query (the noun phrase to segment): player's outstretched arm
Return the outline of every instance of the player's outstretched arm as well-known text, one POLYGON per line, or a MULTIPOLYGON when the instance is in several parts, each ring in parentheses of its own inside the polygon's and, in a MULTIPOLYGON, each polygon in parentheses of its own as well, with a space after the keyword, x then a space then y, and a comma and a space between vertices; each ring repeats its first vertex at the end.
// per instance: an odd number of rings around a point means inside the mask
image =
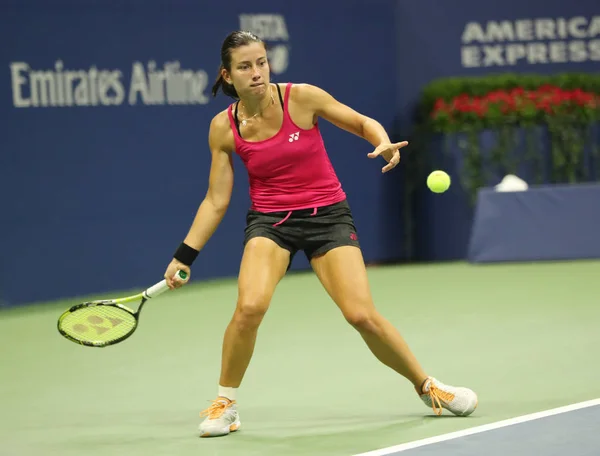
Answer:
POLYGON ((175 288, 184 284, 174 276, 177 270, 182 270, 190 274, 190 267, 198 253, 205 245, 214 233, 221 222, 228 208, 232 194, 234 178, 232 152, 233 154, 233 136, 230 129, 226 112, 222 112, 213 118, 209 132, 209 146, 211 153, 211 165, 207 192, 198 209, 187 235, 175 254, 165 273, 165 278, 170 288, 175 288))
POLYGON ((299 84, 296 88, 295 98, 305 108, 313 111, 315 116, 321 117, 333 124, 368 141, 375 149, 367 155, 370 159, 381 156, 389 163, 381 169, 386 172, 397 166, 400 160, 400 154, 399 149, 408 145, 407 141, 392 143, 387 133, 382 125, 374 119, 364 115, 337 100, 321 88, 308 84, 299 84))

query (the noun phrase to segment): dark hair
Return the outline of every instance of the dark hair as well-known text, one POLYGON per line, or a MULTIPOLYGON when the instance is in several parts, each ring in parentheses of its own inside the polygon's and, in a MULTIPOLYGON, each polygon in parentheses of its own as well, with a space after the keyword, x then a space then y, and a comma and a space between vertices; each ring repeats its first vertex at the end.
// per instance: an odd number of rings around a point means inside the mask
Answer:
POLYGON ((248 31, 234 31, 229 34, 222 43, 221 52, 221 63, 218 76, 212 88, 212 93, 215 98, 218 93, 219 89, 221 89, 225 95, 235 98, 239 98, 234 86, 225 81, 221 73, 222 69, 226 69, 227 71, 231 71, 231 52, 236 48, 256 42, 265 45, 262 39, 248 31))

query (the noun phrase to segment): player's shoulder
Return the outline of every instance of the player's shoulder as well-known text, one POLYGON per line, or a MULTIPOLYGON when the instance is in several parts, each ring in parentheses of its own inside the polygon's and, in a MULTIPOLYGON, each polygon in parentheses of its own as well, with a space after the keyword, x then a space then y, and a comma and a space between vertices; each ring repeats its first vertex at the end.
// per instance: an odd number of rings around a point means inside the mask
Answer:
POLYGON ((312 105, 322 99, 323 96, 328 94, 322 88, 316 85, 308 83, 292 83, 290 94, 290 99, 294 102, 304 105, 312 105))
POLYGON ((233 148, 233 142, 234 140, 229 117, 227 108, 214 115, 210 122, 209 135, 209 141, 213 146, 223 150, 228 150, 233 148))
POLYGON ((291 89, 290 96, 301 97, 305 97, 313 95, 318 92, 322 92, 321 88, 313 84, 302 82, 300 83, 291 83, 291 89))
POLYGON ((213 116, 211 120, 210 125, 211 130, 217 130, 221 132, 230 128, 230 122, 228 112, 229 107, 224 109, 213 116))

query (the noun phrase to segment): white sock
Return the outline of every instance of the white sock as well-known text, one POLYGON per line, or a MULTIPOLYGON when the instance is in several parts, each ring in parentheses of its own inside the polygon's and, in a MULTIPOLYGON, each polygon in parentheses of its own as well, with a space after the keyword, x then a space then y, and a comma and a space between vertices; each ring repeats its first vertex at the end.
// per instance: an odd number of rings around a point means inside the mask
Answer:
POLYGON ((420 394, 426 394, 429 392, 432 379, 433 378, 429 377, 422 383, 420 394))
POLYGON ((232 401, 235 401, 236 399, 237 388, 228 387, 224 387, 220 385, 219 384, 218 391, 218 396, 220 397, 224 397, 232 401))

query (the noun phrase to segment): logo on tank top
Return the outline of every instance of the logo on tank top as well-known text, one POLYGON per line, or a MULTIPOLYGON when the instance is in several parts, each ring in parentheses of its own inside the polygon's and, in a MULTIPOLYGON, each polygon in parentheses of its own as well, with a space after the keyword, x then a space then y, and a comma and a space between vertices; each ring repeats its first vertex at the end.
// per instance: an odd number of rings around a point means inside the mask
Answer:
POLYGON ((268 53, 268 58, 271 71, 275 74, 281 74, 285 72, 289 65, 289 34, 284 15, 279 14, 239 14, 240 29, 252 32, 265 41, 269 48, 268 53))
POLYGON ((299 139, 299 132, 295 132, 295 133, 289 135, 289 142, 293 142, 299 139))

